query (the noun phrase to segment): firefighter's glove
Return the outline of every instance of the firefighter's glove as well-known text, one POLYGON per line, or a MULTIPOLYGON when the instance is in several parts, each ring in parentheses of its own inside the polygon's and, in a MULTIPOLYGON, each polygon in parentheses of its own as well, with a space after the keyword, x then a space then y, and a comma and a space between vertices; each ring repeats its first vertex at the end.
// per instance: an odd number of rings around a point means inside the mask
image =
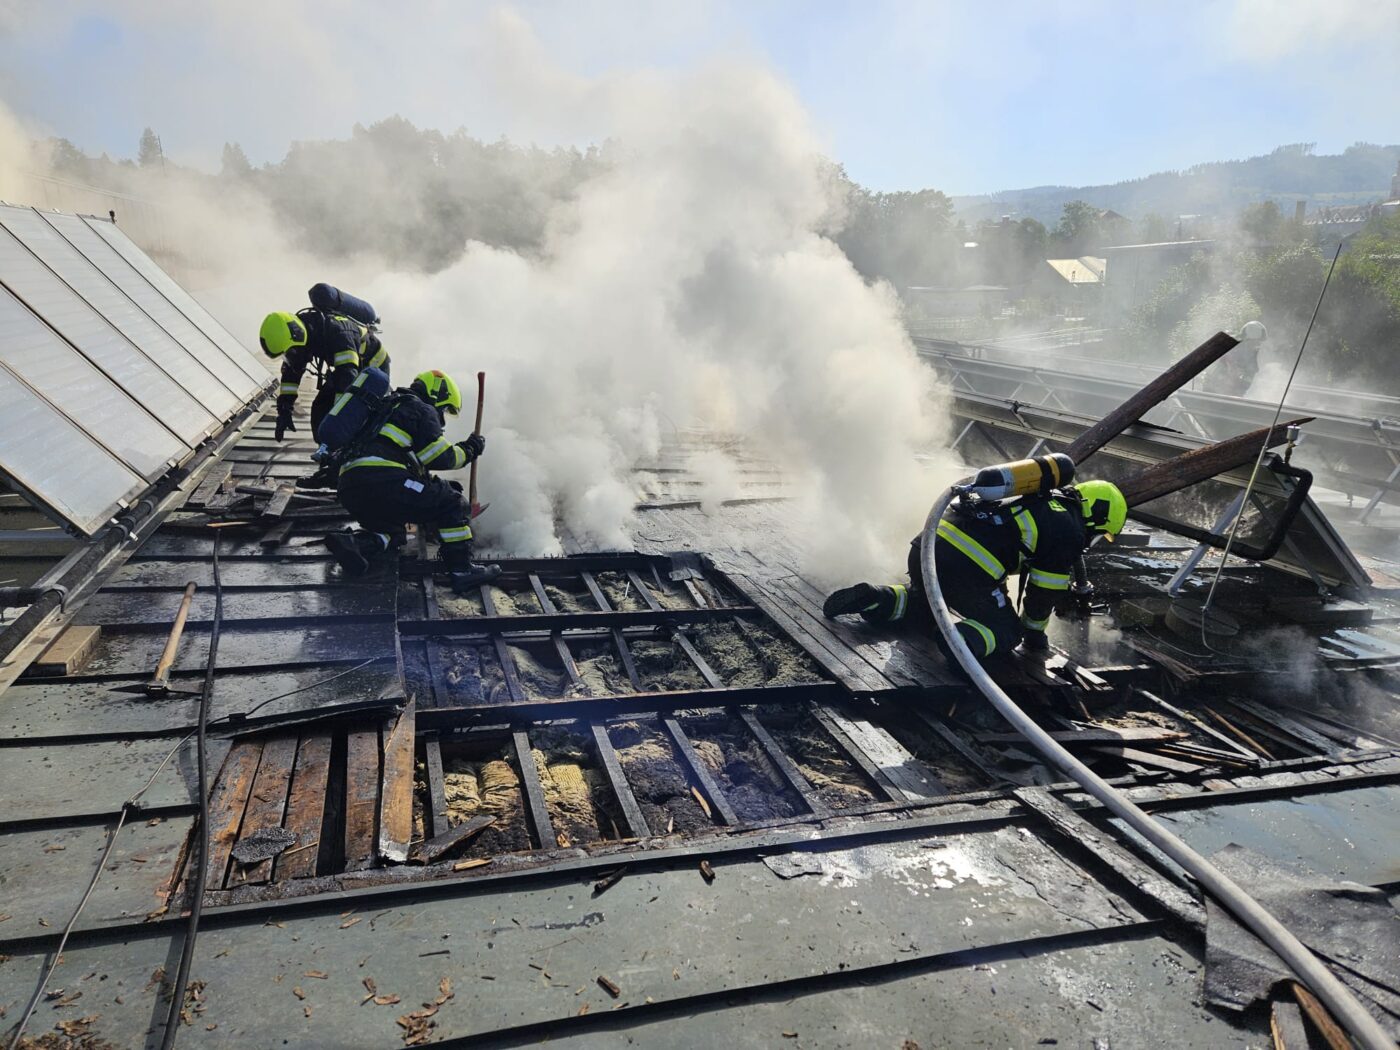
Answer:
POLYGON ((1046 632, 1038 630, 1025 630, 1021 645, 1024 650, 1031 653, 1043 653, 1049 651, 1050 645, 1046 632))
POLYGON ((275 430, 275 439, 280 442, 287 431, 296 432, 297 428, 292 418, 292 407, 288 406, 279 406, 277 416, 275 430))
POLYGON ((475 433, 458 444, 464 453, 468 462, 472 462, 481 456, 485 448, 485 439, 481 434, 475 433))

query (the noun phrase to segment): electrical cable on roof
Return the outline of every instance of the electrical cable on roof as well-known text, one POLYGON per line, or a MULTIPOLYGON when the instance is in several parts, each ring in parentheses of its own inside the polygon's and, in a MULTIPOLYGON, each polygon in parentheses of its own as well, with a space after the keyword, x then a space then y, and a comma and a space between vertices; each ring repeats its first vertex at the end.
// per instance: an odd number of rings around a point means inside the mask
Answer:
MULTIPOLYGON (((20 1039, 65 947, 69 935, 76 924, 97 884, 114 847, 117 836, 129 817, 137 811, 136 804, 179 750, 198 733, 197 729, 184 735, 166 754, 146 782, 124 802, 119 812, 116 826, 109 833, 108 840, 86 891, 66 924, 53 958, 39 981, 7 1050, 16 1050, 20 1039)), ((369 665, 390 658, 386 656, 375 656, 336 674, 263 701, 242 715, 246 717, 272 702, 329 684, 369 665)), ((210 726, 233 720, 238 714, 229 714, 210 721, 210 726)))
POLYGON ((207 731, 223 614, 223 598, 219 559, 220 530, 214 530, 212 554, 212 571, 215 599, 209 644, 201 695, 197 731, 197 777, 199 805, 199 858, 190 903, 189 918, 160 1050, 171 1050, 176 1041, 201 917, 208 865, 209 843, 209 796, 207 772, 207 731))
POLYGON ((60 940, 29 1001, 9 1045, 9 1050, 16 1049, 35 1008, 61 958, 69 936, 92 894, 111 854, 119 834, 127 819, 135 811, 135 805, 151 786, 176 753, 194 734, 185 735, 165 756, 144 784, 123 803, 116 824, 109 833, 107 842, 87 888, 63 930, 60 940))
POLYGON ((1308 325, 1283 390, 1279 398, 1273 418, 1267 430, 1244 491, 1239 513, 1235 516, 1201 612, 1201 638, 1206 648, 1217 655, 1230 655, 1211 646, 1208 636, 1209 611, 1231 550, 1265 457, 1269 449, 1269 440, 1279 422, 1290 390, 1300 365, 1309 338, 1342 250, 1349 238, 1344 238, 1339 243, 1326 275, 1308 325))

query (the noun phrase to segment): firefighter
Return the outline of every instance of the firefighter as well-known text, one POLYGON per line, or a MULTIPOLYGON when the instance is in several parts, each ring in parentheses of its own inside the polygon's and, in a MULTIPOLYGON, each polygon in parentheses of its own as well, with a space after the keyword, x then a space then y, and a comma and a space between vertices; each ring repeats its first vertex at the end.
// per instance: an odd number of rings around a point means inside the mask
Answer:
MULTIPOLYGON (((405 525, 410 522, 435 529, 440 543, 440 554, 456 591, 486 583, 500 574, 500 567, 473 564, 470 508, 459 485, 435 476, 432 472, 455 470, 467 466, 484 452, 485 438, 476 434, 453 444, 444 435, 445 415, 458 415, 463 401, 457 384, 442 371, 432 370, 418 374, 408 389, 392 392, 369 417, 361 433, 347 446, 338 471, 337 498, 362 529, 328 535, 327 544, 343 570, 352 577, 366 573, 371 558, 399 548, 405 540, 405 525)), ((336 416, 357 392, 353 388, 335 402, 329 413, 336 416)))
POLYGON ((297 431, 291 413, 298 395, 299 385, 307 366, 314 360, 330 370, 329 382, 319 379, 319 387, 311 408, 311 431, 313 439, 317 439, 320 425, 336 396, 344 392, 362 368, 371 366, 389 374, 389 358, 376 333, 367 325, 345 314, 319 309, 313 306, 294 313, 274 312, 267 315, 260 328, 260 344, 267 357, 282 359, 275 437, 280 442, 287 431, 297 431))
MULTIPOLYGON (((1091 480, 1046 493, 969 508, 957 506, 938 524, 934 563, 946 604, 961 617, 956 629, 973 654, 982 660, 1022 645, 1027 651, 1042 652, 1049 648, 1046 630, 1052 612, 1070 589, 1074 563, 1099 534, 1112 539, 1124 526, 1128 507, 1121 490, 1109 481, 1091 480), (1022 608, 1018 615, 1006 583, 1013 572, 1022 573, 1022 608)), ((822 609, 828 618, 855 613, 873 625, 908 621, 933 631, 942 646, 924 588, 920 536, 912 542, 908 563, 910 585, 881 586, 862 583, 836 591, 827 598, 822 609)))

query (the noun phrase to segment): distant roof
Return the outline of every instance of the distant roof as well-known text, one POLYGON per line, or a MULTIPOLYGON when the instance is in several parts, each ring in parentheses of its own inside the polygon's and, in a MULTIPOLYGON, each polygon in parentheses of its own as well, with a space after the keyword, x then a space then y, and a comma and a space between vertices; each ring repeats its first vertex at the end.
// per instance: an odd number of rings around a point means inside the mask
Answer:
POLYGON ((1066 259, 1047 259, 1046 263, 1062 278, 1072 284, 1096 284, 1102 282, 1107 263, 1103 258, 1093 257, 1082 257, 1066 259))
POLYGON ((1212 246, 1214 243, 1213 239, 1193 239, 1188 240, 1165 242, 1153 242, 1106 246, 1100 250, 1107 252, 1129 249, 1166 248, 1181 247, 1190 245, 1197 246, 1212 246))

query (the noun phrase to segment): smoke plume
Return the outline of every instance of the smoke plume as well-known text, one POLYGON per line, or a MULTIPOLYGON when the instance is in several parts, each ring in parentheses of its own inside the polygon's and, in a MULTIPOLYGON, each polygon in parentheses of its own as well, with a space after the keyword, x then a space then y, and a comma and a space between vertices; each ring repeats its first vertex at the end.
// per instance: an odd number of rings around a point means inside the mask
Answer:
MULTIPOLYGON (((816 131, 791 90, 766 70, 746 65, 718 65, 683 73, 615 73, 592 80, 558 71, 517 16, 496 16, 498 80, 525 107, 547 107, 556 124, 574 119, 608 141, 607 161, 547 210, 537 248, 527 252, 468 240, 454 262, 433 272, 395 267, 371 249, 353 258, 318 259, 286 237, 286 224, 253 183, 166 174, 144 194, 160 200, 163 236, 209 274, 200 296, 249 344, 263 312, 299 306, 310 284, 325 279, 374 302, 399 385, 426 367, 449 371, 472 402, 474 372, 487 372, 482 497, 493 505, 477 531, 492 547, 523 555, 559 554, 562 548, 556 522, 591 544, 629 548, 637 498, 631 469, 656 453, 679 428, 698 427, 744 436, 782 466, 792 481, 791 521, 808 523, 794 539, 807 571, 823 581, 887 575, 903 564, 902 546, 919 526, 937 485, 952 479, 951 462, 915 460, 944 437, 940 395, 905 335, 892 289, 866 283, 831 239, 843 203, 816 131)), ((394 172, 365 173, 359 196, 394 206, 394 172)), ((472 426, 469 409, 452 427, 463 438, 472 426)), ((361 215, 367 232, 391 216, 361 215)))

